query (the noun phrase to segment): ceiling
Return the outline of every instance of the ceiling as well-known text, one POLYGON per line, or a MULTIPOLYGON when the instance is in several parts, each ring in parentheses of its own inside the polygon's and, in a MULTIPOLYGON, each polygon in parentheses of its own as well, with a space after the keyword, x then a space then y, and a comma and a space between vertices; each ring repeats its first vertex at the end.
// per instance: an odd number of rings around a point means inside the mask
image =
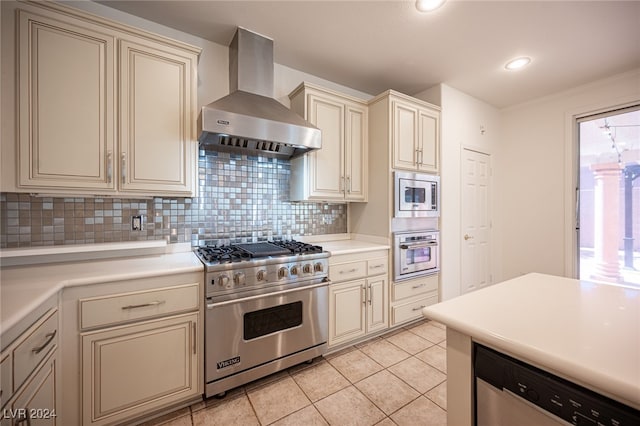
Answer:
POLYGON ((506 107, 640 67, 640 1, 507 1, 451 0, 433 13, 419 13, 411 0, 377 1, 129 1, 106 0, 100 3, 227 46, 238 25, 275 39, 275 62, 374 95, 390 88, 412 95, 441 82, 500 108, 506 107), (530 56, 533 62, 523 70, 509 72, 503 68, 508 60, 522 55, 530 56))

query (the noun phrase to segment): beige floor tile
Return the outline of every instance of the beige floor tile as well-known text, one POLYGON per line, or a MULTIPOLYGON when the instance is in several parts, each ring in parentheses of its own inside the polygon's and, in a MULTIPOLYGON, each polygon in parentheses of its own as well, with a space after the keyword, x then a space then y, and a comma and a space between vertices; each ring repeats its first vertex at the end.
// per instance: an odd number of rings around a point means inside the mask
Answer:
POLYGON ((329 354, 323 355, 324 360, 329 360, 343 355, 353 351, 357 349, 356 347, 352 345, 329 354))
POLYGON ((330 425, 359 426, 370 426, 374 425, 385 418, 385 414, 370 401, 357 389, 353 386, 348 387, 321 400, 315 403, 316 408, 328 422, 330 425))
POLYGON ((395 364, 409 357, 410 354, 384 339, 379 339, 359 349, 385 368, 395 364))
POLYGON ((192 413, 198 411, 202 409, 221 405, 232 399, 242 396, 246 396, 245 388, 243 386, 239 386, 226 392, 224 397, 220 398, 215 396, 205 399, 201 402, 191 405, 191 409, 192 413))
POLYGON ((438 343, 438 346, 441 346, 442 348, 446 349, 446 340, 443 341, 438 343))
POLYGON ((436 344, 441 342, 446 339, 446 331, 429 323, 425 323, 410 329, 409 331, 416 334, 421 337, 430 341, 436 344))
POLYGON ((334 358, 329 359, 329 363, 334 367, 352 383, 354 383, 383 369, 384 368, 359 350, 355 350, 346 353, 334 358))
POLYGON ((417 398, 420 394, 410 386, 386 370, 383 370, 359 382, 355 385, 361 392, 379 408, 388 415, 417 398))
POLYGON ((191 425, 191 412, 189 406, 166 414, 143 423, 141 426, 148 426, 173 425, 191 425), (188 423, 182 418, 188 418, 188 423), (171 423, 175 421, 177 423, 171 423))
POLYGON ((259 420, 262 425, 269 424, 305 407, 311 404, 309 400, 291 377, 287 376, 277 381, 255 389, 247 390, 247 394, 259 420))
POLYGON ((445 373, 447 372, 446 357, 446 350, 441 347, 437 345, 435 345, 415 355, 419 359, 423 361, 445 373))
POLYGON ((421 396, 406 406, 402 408, 389 417, 398 425, 403 426, 427 425, 432 426, 447 426, 446 412, 434 403, 425 397, 421 396))
POLYGON ((314 402, 323 398, 350 385, 350 382, 343 376, 328 362, 322 362, 313 367, 303 370, 291 375, 293 379, 304 392, 310 400, 314 402))
POLYGON ((246 394, 226 400, 221 404, 194 412, 193 415, 193 426, 217 426, 240 425, 247 426, 260 425, 260 424, 246 394))
POLYGON ((255 389, 266 385, 283 379, 290 376, 288 370, 283 370, 264 377, 251 382, 244 385, 245 391, 248 392, 255 389))
POLYGON ((444 330, 446 330, 446 326, 443 324, 439 322, 432 320, 428 322, 430 323, 430 324, 435 326, 444 330))
POLYGON ((438 405, 445 410, 447 409, 447 383, 446 381, 427 392, 425 395, 426 396, 438 405))
POLYGON ((315 407, 311 405, 291 414, 284 418, 272 424, 271 426, 324 426, 328 424, 315 407))
POLYGON ((388 370, 408 384, 421 394, 430 390, 439 384, 446 380, 446 375, 437 369, 420 360, 415 357, 412 357, 389 368, 388 370))
POLYGON ((388 417, 387 417, 375 425, 376 426, 396 426, 396 424, 388 417))
POLYGON ((397 346, 412 355, 422 351, 434 345, 433 343, 407 330, 403 330, 390 336, 385 336, 386 340, 397 346))

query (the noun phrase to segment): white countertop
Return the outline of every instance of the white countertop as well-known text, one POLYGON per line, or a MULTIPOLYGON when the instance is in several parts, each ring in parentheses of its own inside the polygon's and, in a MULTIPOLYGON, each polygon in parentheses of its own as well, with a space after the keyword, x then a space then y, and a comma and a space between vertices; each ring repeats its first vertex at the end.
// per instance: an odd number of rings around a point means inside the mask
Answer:
POLYGON ((425 317, 436 320, 482 343, 608 396, 640 410, 640 289, 589 282, 541 274, 527 274, 423 309, 425 317))
POLYGON ((0 271, 0 333, 3 333, 15 325, 35 309, 65 287, 94 284, 172 274, 203 271, 203 266, 194 253, 190 251, 160 254, 150 254, 142 256, 79 261, 38 265, 3 267, 0 271))
POLYGON ((333 255, 337 255, 357 253, 363 253, 371 251, 390 249, 388 245, 379 244, 366 241, 354 240, 339 240, 337 241, 329 241, 320 243, 324 250, 329 252, 333 255))

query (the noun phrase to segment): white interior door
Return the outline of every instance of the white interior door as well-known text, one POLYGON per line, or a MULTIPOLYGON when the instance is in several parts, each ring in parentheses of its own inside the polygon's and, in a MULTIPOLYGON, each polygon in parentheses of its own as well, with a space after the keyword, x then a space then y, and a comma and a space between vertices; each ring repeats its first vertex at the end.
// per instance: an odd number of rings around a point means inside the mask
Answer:
POLYGON ((462 159, 462 233, 461 293, 469 292, 485 286, 491 283, 490 256, 490 231, 491 227, 490 208, 490 155, 463 148, 462 159))

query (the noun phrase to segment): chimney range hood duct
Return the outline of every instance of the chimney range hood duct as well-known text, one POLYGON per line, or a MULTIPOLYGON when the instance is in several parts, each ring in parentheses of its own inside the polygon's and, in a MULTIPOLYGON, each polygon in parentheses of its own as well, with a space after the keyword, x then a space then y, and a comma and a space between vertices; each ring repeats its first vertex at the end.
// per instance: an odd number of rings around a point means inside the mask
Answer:
POLYGON ((257 155, 274 156, 290 158, 321 147, 321 131, 273 98, 274 92, 273 40, 239 27, 229 47, 230 94, 214 102, 203 107, 198 122, 200 148, 206 149, 235 152, 251 150, 257 155))

